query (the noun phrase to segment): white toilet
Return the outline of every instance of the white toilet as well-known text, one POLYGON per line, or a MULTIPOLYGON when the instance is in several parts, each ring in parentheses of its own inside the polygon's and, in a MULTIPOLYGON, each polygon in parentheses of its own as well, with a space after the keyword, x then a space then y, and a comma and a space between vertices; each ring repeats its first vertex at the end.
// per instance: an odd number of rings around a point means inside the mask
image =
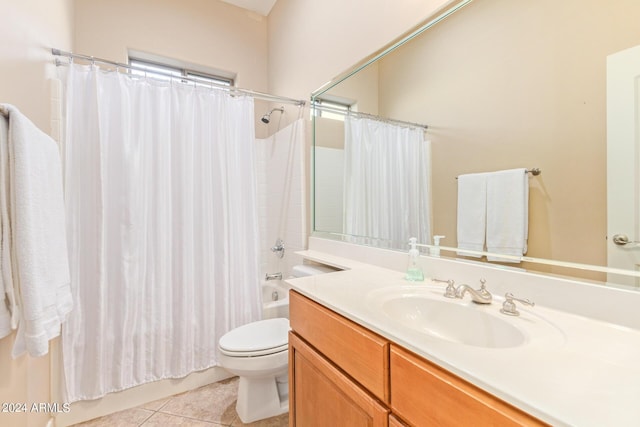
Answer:
MULTIPOLYGON (((288 342, 289 322, 288 318, 275 318, 250 323, 231 330, 220 338, 218 345, 220 365, 231 373, 239 376, 239 386, 236 410, 243 424, 279 415, 289 410, 288 387, 288 342)), ((302 265, 293 267, 293 277, 301 277, 329 272, 336 270, 323 266, 302 265)))
POLYGON ((288 411, 288 341, 289 321, 285 318, 275 318, 250 323, 234 329, 221 337, 218 344, 220 365, 232 373, 239 376, 239 385, 236 410, 243 423, 247 423, 281 414, 288 411))

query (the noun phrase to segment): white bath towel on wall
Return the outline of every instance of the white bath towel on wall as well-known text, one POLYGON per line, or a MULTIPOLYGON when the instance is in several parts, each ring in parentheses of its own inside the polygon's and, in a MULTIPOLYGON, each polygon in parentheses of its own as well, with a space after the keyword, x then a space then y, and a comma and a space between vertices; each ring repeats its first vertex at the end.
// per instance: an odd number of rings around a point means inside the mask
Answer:
POLYGON ((8 191, 8 118, 0 114, 0 288, 2 300, 6 299, 8 304, 0 304, 0 338, 7 336, 17 327, 18 312, 14 294, 11 261, 11 245, 10 226, 8 212, 9 205, 7 197, 8 191))
MULTIPOLYGON (((487 187, 487 173, 462 174, 458 178, 457 230, 457 244, 459 249, 466 249, 476 251, 483 251, 485 242, 487 195, 486 191, 487 187)), ((482 256, 468 253, 462 251, 458 251, 458 255, 477 257, 482 256)))
MULTIPOLYGON (((528 205, 529 191, 528 174, 524 168, 494 172, 487 175, 487 230, 486 243, 488 252, 517 256, 521 256, 527 252, 528 227, 528 205)), ((488 257, 488 261, 513 262, 520 262, 517 260, 511 260, 499 257, 488 257)))
POLYGON ((26 352, 33 356, 40 356, 48 353, 48 341, 59 335, 61 326, 73 306, 71 294, 69 269, 66 239, 61 161, 58 147, 55 141, 41 131, 15 107, 3 103, 0 110, 9 117, 9 136, 8 140, 10 209, 9 213, 12 239, 13 280, 20 308, 18 332, 12 353, 14 358, 26 352))

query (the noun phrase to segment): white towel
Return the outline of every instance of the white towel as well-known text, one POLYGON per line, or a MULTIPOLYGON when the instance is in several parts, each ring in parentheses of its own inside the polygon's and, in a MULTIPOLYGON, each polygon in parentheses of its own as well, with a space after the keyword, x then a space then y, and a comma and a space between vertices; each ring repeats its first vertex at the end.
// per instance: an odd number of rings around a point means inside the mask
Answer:
POLYGON ((27 351, 31 356, 40 356, 48 353, 48 341, 59 335, 61 325, 73 307, 66 240, 61 160, 57 144, 10 104, 1 104, 0 111, 9 116, 9 159, 10 219, 12 239, 13 279, 20 309, 18 332, 12 353, 14 358, 27 351))
MULTIPOLYGON (((529 192, 528 175, 525 168, 521 168, 488 173, 487 178, 487 228, 486 243, 488 252, 517 256, 521 256, 527 252, 528 226, 528 206, 529 192)), ((520 262, 497 257, 488 257, 488 261, 515 262, 520 262)))
POLYGON ((18 313, 14 291, 11 261, 11 230, 9 221, 8 184, 8 120, 4 115, 0 115, 0 293, 1 299, 7 302, 7 304, 0 303, 0 338, 7 336, 17 327, 18 319, 18 313))
MULTIPOLYGON (((487 174, 483 173, 476 173, 474 174, 466 174, 458 176, 457 232, 458 248, 479 251, 484 251, 486 223, 486 180, 487 174)), ((479 257, 481 256, 458 251, 458 255, 479 257)))

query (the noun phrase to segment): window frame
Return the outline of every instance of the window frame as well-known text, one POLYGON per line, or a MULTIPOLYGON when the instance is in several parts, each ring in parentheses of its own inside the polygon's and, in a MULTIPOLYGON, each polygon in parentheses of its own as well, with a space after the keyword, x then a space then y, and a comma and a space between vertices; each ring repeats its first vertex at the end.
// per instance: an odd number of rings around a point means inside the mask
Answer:
POLYGON ((318 106, 315 110, 315 116, 323 118, 344 121, 346 116, 351 112, 357 112, 357 104, 351 100, 341 99, 337 99, 337 97, 333 97, 329 99, 322 97, 314 100, 314 104, 318 106), (323 107, 327 107, 327 109, 323 109, 323 107))
POLYGON ((205 71, 201 69, 196 70, 188 66, 177 65, 175 60, 167 61, 163 61, 160 59, 152 59, 142 58, 138 55, 130 53, 128 57, 128 65, 131 67, 130 72, 132 75, 152 77, 168 81, 172 79, 180 80, 185 83, 191 83, 197 86, 209 87, 213 86, 234 87, 235 79, 228 75, 222 75, 214 72, 217 70, 205 71))

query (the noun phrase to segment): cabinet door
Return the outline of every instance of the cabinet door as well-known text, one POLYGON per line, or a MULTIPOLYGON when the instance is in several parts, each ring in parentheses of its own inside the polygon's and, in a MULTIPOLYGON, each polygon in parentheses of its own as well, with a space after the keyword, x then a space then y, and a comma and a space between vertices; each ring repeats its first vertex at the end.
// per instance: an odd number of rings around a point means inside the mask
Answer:
POLYGON ((294 291, 290 291, 290 324, 292 329, 334 364, 345 372, 380 400, 388 404, 389 400, 389 341, 377 335, 365 328, 305 297, 294 291))
POLYGON ((392 414, 390 414, 389 417, 389 427, 407 427, 407 425, 392 414))
POLYGON ((294 333, 290 332, 289 343, 290 426, 311 427, 341 426, 358 427, 387 427, 389 411, 363 389, 307 344, 294 333))
POLYGON ((419 426, 435 425, 440 426, 540 426, 547 425, 540 421, 439 367, 399 347, 392 345, 390 354, 391 388, 391 409, 412 425, 419 426))

